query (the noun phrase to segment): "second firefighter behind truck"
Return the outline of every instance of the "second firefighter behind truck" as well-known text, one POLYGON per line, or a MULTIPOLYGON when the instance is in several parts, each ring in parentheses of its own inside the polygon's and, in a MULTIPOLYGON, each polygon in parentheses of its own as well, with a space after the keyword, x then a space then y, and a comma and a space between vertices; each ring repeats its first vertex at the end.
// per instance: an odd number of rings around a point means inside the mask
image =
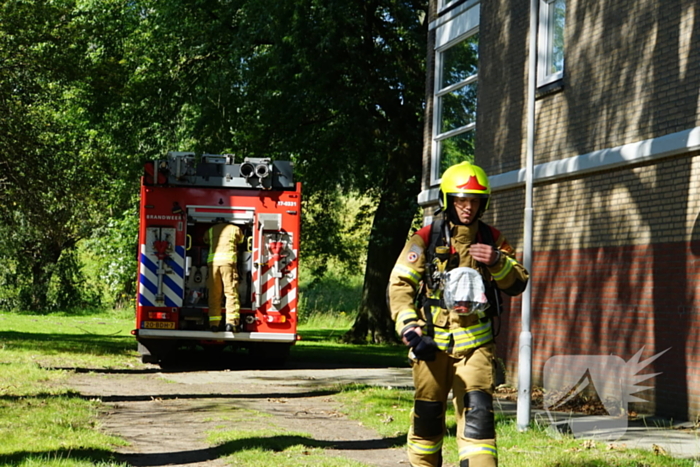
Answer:
POLYGON ((212 331, 220 331, 222 310, 221 306, 222 300, 222 292, 226 299, 225 307, 226 311, 226 320, 225 331, 230 332, 238 331, 240 323, 240 306, 238 290, 237 251, 238 245, 243 241, 244 236, 240 228, 233 224, 221 223, 213 226, 204 234, 204 242, 210 246, 207 262, 209 271, 208 278, 208 298, 210 327, 212 331))

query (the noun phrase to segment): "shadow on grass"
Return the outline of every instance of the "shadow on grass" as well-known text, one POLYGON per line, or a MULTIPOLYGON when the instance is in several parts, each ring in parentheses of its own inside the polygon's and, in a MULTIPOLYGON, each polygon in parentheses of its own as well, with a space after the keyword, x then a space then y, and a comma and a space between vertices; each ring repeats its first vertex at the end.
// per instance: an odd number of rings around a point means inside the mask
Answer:
POLYGON ((153 394, 125 395, 98 395, 84 394, 72 391, 59 394, 45 393, 39 393, 31 395, 16 395, 8 394, 0 395, 0 401, 14 401, 34 399, 43 400, 47 399, 70 398, 76 398, 90 401, 97 399, 103 402, 140 402, 174 400, 195 400, 226 399, 231 400, 281 398, 288 399, 329 396, 337 394, 341 390, 331 389, 312 389, 312 390, 301 392, 290 392, 250 393, 252 394, 240 393, 233 394, 227 393, 186 394, 181 393, 153 394))
POLYGON ((340 344, 343 337, 348 330, 312 329, 302 329, 297 333, 300 335, 302 343, 311 342, 324 342, 340 344))
POLYGON ((61 354, 95 356, 113 356, 122 357, 137 364, 136 368, 54 368, 80 372, 127 374, 213 370, 282 369, 319 369, 408 367, 407 348, 401 345, 360 345, 344 344, 333 338, 333 330, 307 330, 303 332, 302 340, 292 347, 286 364, 276 365, 249 357, 246 351, 241 349, 228 349, 223 352, 213 352, 205 351, 200 347, 181 350, 161 368, 143 365, 133 357, 137 346, 136 340, 131 336, 84 334, 54 334, 8 331, 0 331, 0 342, 10 350, 31 352, 48 356, 61 354))
POLYGON ((358 451, 367 450, 386 449, 404 446, 406 442, 406 434, 389 438, 380 438, 364 440, 341 440, 333 441, 317 440, 303 436, 293 435, 279 435, 267 437, 256 437, 246 438, 228 442, 218 446, 218 450, 223 453, 228 454, 258 448, 278 452, 283 451, 294 446, 302 446, 310 448, 332 449, 344 451, 358 451))
POLYGON ((102 335, 94 334, 53 334, 10 331, 2 331, 0 335, 0 341, 10 350, 32 351, 46 355, 52 355, 60 353, 72 354, 109 355, 127 356, 135 351, 136 345, 135 339, 130 336, 102 335))
POLYGON ((379 345, 366 345, 336 344, 325 342, 305 342, 303 340, 292 348, 289 364, 294 366, 305 365, 309 368, 314 368, 313 364, 327 368, 358 368, 362 367, 371 368, 400 367, 408 368, 408 350, 405 346, 379 345))
MULTIPOLYGON (((51 370, 62 370, 80 373, 113 374, 135 374, 174 373, 208 371, 284 370, 307 370, 367 368, 409 368, 406 347, 339 345, 314 344, 306 343, 293 346, 289 358, 283 363, 267 361, 252 357, 243 349, 227 349, 217 352, 206 351, 201 348, 176 350, 162 365, 142 364, 137 358, 133 358, 134 368, 51 366, 45 368, 51 370)), ((128 352, 133 352, 133 347, 130 351, 124 350, 120 354, 129 357, 128 352)))
POLYGON ((400 347, 312 344, 306 343, 293 346, 286 362, 267 361, 252 357, 243 349, 226 349, 218 352, 203 350, 202 348, 178 350, 159 366, 155 365, 144 365, 135 359, 136 368, 78 367, 46 367, 50 369, 72 371, 79 373, 118 374, 178 373, 185 372, 212 371, 279 370, 329 369, 376 368, 409 368, 406 348, 400 347))
POLYGON ((124 462, 117 459, 115 453, 110 451, 98 449, 74 448, 69 449, 61 449, 42 452, 36 452, 22 451, 9 454, 0 454, 0 465, 20 465, 26 462, 32 465, 44 465, 54 462, 70 460, 77 461, 90 462, 96 464, 99 462, 108 462, 119 463, 124 462))
POLYGON ((138 467, 187 464, 210 461, 224 456, 255 449, 271 452, 281 452, 296 446, 311 448, 330 449, 342 451, 363 451, 401 447, 405 445, 406 439, 405 435, 388 438, 380 438, 365 440, 333 441, 323 441, 301 436, 289 435, 250 437, 224 443, 216 447, 204 449, 179 452, 154 453, 150 454, 120 454, 119 459, 126 462, 130 465, 138 467))

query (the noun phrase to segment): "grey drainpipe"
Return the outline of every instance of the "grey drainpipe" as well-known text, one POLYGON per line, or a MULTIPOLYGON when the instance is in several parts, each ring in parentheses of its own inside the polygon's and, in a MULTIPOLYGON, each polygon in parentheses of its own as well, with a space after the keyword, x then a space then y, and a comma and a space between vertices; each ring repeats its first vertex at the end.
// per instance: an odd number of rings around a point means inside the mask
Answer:
MULTIPOLYGON (((537 64, 537 35, 539 0, 531 0, 530 13, 529 59, 528 86, 527 127, 525 186, 524 237, 523 264, 528 271, 532 272, 533 228, 533 179, 535 124, 535 100, 537 64)), ((529 427, 531 415, 532 344, 532 334, 530 330, 531 318, 531 304, 532 276, 522 296, 521 329, 519 340, 518 373, 517 426, 520 431, 526 431, 529 427)))

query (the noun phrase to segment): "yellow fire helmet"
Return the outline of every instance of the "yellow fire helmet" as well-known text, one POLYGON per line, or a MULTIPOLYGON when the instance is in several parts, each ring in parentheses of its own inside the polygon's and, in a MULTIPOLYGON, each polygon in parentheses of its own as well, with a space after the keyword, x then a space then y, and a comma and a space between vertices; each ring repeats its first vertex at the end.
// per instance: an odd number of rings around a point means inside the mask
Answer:
POLYGON ((483 169, 466 161, 449 167, 443 174, 440 185, 441 194, 440 201, 441 208, 445 209, 449 206, 447 196, 462 197, 478 197, 484 200, 481 207, 480 214, 488 209, 491 191, 488 177, 483 169))

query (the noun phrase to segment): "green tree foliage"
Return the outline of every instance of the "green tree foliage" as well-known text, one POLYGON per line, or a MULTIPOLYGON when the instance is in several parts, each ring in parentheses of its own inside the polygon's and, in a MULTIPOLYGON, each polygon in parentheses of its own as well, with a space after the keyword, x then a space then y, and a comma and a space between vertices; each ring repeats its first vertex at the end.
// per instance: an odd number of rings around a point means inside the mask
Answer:
POLYGON ((361 312, 349 339, 363 341, 370 332, 376 342, 394 339, 384 295, 387 278, 415 214, 421 164, 427 2, 404 0, 139 0, 128 2, 113 0, 0 0, 0 180, 2 184, 0 229, 6 240, 0 248, 1 282, 22 292, 15 297, 21 306, 42 310, 50 300, 56 306, 82 299, 77 292, 80 271, 73 266, 75 247, 82 240, 114 282, 114 295, 129 290, 129 282, 121 282, 132 259, 128 246, 135 233, 133 200, 140 163, 174 149, 293 160, 298 178, 305 183, 303 256, 314 256, 322 267, 324 258, 334 257, 349 264, 364 253, 346 237, 350 227, 334 207, 341 196, 359 192, 369 200, 360 221, 372 224, 368 240, 366 274, 361 312), (47 284, 57 284, 62 293, 49 294, 47 284), (110 260, 110 255, 127 256, 124 264, 110 260))
POLYGON ((339 238, 343 228, 332 207, 338 191, 358 190, 369 195, 376 205, 370 234, 363 302, 351 340, 364 340, 369 331, 378 342, 394 339, 384 293, 391 267, 402 246, 417 207, 415 203, 421 167, 425 40, 427 32, 423 19, 428 2, 389 0, 335 0, 255 1, 173 0, 143 2, 142 37, 146 38, 132 59, 139 63, 133 89, 142 91, 136 104, 153 116, 152 125, 176 129, 175 134, 160 133, 162 142, 174 136, 174 147, 205 152, 225 151, 252 157, 269 157, 294 160, 296 172, 305 185, 304 252, 319 257, 349 258, 354 255, 339 238))
POLYGON ((16 292, 0 305, 7 307, 43 311, 51 307, 72 307, 88 298, 78 285, 83 281, 74 256, 77 242, 91 235, 95 227, 104 224, 116 207, 125 204, 133 187, 127 181, 123 168, 129 166, 116 150, 105 129, 110 124, 103 119, 114 93, 128 74, 120 62, 118 36, 123 12, 118 2, 36 1, 5 0, 0 3, 0 153, 0 233, 4 240, 0 247, 0 285, 9 286, 16 292))
POLYGON ((138 216, 135 207, 107 220, 105 224, 97 226, 90 237, 81 242, 79 253, 85 264, 83 268, 87 277, 85 282, 98 295, 96 301, 102 304, 118 307, 130 306, 135 299, 136 293, 136 284, 135 279, 137 264, 137 256, 138 216))

